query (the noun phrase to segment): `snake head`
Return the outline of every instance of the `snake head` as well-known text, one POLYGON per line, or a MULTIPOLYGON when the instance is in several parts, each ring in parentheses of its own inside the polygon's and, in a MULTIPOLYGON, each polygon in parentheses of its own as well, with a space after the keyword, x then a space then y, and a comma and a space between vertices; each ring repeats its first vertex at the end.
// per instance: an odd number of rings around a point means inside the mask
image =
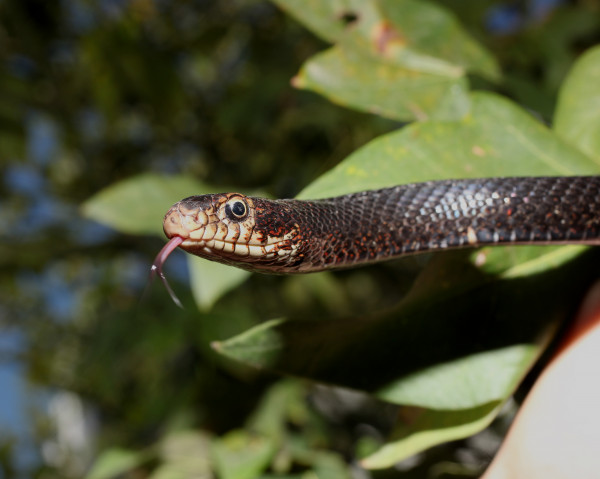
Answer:
POLYGON ((298 226, 284 213, 286 208, 272 209, 270 200, 250 197, 237 193, 222 193, 187 197, 173 205, 164 217, 163 228, 167 238, 182 237, 180 248, 187 252, 211 260, 252 270, 265 270, 272 272, 277 269, 277 265, 292 262, 297 251, 297 244, 293 241, 297 238, 298 226))

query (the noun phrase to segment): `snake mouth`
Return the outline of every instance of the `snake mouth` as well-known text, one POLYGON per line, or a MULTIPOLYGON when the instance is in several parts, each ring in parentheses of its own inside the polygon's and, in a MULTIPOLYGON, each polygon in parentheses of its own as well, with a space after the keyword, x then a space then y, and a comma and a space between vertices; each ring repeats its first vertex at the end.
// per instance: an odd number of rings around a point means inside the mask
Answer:
POLYGON ((252 241, 245 243, 237 241, 215 238, 203 239, 186 238, 180 245, 181 248, 191 253, 203 256, 216 256, 245 257, 249 259, 264 259, 268 260, 276 258, 278 256, 284 256, 289 254, 291 249, 288 241, 285 240, 269 244, 257 243, 252 241))

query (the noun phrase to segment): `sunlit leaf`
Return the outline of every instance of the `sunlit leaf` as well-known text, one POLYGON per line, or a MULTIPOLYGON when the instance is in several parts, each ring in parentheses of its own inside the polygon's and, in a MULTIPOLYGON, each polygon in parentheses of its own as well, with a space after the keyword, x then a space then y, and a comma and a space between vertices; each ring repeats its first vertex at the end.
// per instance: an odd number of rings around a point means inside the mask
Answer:
POLYGON ((498 69, 492 57, 466 33, 451 14, 435 4, 423 1, 384 2, 339 2, 323 3, 311 10, 293 1, 277 0, 277 4, 291 13, 311 29, 336 45, 308 60, 294 80, 294 86, 313 90, 320 93, 336 103, 384 116, 405 121, 431 118, 459 118, 468 111, 466 71, 478 72, 495 80, 498 76, 498 69))
POLYGON ((218 263, 191 256, 188 256, 188 264, 190 275, 191 288, 196 302, 201 309, 205 310, 209 310, 214 303, 218 299, 229 290, 233 289, 243 282, 251 273, 245 270, 234 268, 218 263))
POLYGON ((272 441, 262 436, 256 435, 240 430, 235 430, 223 436, 215 441, 213 451, 218 477, 225 479, 254 479, 267 468, 275 451, 272 441))
POLYGON ((422 70, 418 64, 411 64, 412 59, 421 58, 421 61, 441 62, 469 71, 476 72, 493 79, 498 79, 499 71, 495 59, 464 30, 453 14, 436 4, 422 0, 404 0, 400 2, 393 0, 376 1, 372 0, 336 0, 329 2, 310 1, 300 2, 293 0, 272 0, 279 6, 297 19, 313 32, 331 43, 343 43, 351 36, 363 39, 354 45, 366 53, 379 53, 382 61, 397 61, 399 66, 414 67, 415 71, 429 71, 425 63, 422 70))
POLYGON ((494 80, 499 78, 499 70, 495 60, 482 46, 469 35, 452 13, 435 3, 421 0, 378 0, 381 16, 390 22, 408 47, 420 53, 444 60, 454 65, 459 66, 470 72, 475 72, 494 80))
POLYGON ((470 114, 460 121, 431 121, 413 124, 399 130, 380 137, 358 150, 337 166, 313 182, 297 196, 302 199, 326 197, 358 191, 393 186, 399 184, 429 180, 452 178, 474 178, 478 177, 595 174, 598 169, 597 164, 558 137, 550 130, 517 105, 497 95, 486 93, 472 94, 472 105, 470 114))
POLYGON ((273 385, 263 397, 260 403, 248 421, 248 428, 252 431, 263 435, 278 443, 283 440, 284 433, 286 424, 289 422, 290 410, 295 407, 304 406, 303 398, 305 393, 303 388, 298 381, 290 380, 283 380, 273 385))
POLYGON ((340 455, 334 453, 320 452, 315 455, 316 457, 313 463, 314 470, 316 477, 320 478, 337 479, 352 479, 353 476, 348 469, 344 461, 340 455))
POLYGON ((573 259, 584 252, 589 247, 580 245, 568 245, 566 246, 531 246, 499 247, 486 247, 476 251, 472 254, 471 261, 482 271, 507 279, 527 276, 541 273, 548 269, 557 267, 573 259))
POLYGON ((206 433, 202 431, 184 430, 169 433, 163 439, 160 444, 159 449, 162 463, 150 476, 151 479, 186 479, 191 477, 208 479, 213 477, 212 462, 212 438, 206 433))
POLYGON ((156 234, 164 237, 162 230, 162 224, 163 216, 174 203, 186 197, 208 191, 208 188, 188 175, 167 176, 150 173, 145 173, 111 185, 86 201, 82 206, 82 214, 89 218, 112 227, 125 233, 134 234, 156 234))
POLYGON ((300 2, 293 0, 271 0, 287 13, 294 17, 314 33, 332 44, 348 31, 359 30, 363 36, 368 36, 372 27, 381 19, 376 3, 371 0, 333 0, 325 2, 318 0, 304 0, 300 2))
POLYGON ((554 128, 559 135, 595 160, 600 168, 600 46, 596 46, 584 54, 577 62, 571 71, 561 89, 555 117, 554 128))
POLYGON ((466 409, 491 402, 504 400, 509 392, 514 391, 527 370, 538 355, 538 347, 530 344, 521 344, 482 352, 428 367, 389 383, 376 393, 379 398, 398 404, 419 406, 439 410, 457 410, 466 409))
POLYGON ((269 320, 251 329, 224 342, 216 341, 211 345, 215 350, 226 355, 245 363, 263 368, 273 367, 278 362, 281 349, 285 347, 278 333, 274 331, 274 328, 283 323, 281 320, 269 320))
MULTIPOLYGON (((390 118, 406 121, 414 119, 425 119, 431 116, 439 106, 447 97, 455 99, 459 105, 463 105, 467 89, 467 83, 460 69, 449 69, 448 74, 443 75, 420 71, 392 63, 384 62, 372 55, 359 51, 336 46, 308 60, 294 79, 294 86, 315 91, 336 103, 390 118)), ((464 112, 458 107, 446 109, 455 112, 455 116, 459 116, 464 112)))
POLYGON ((498 401, 470 409, 454 411, 441 411, 429 409, 411 408, 404 408, 401 413, 400 425, 396 429, 395 434, 400 439, 393 439, 382 447, 378 451, 363 459, 360 464, 368 469, 376 469, 387 468, 421 451, 437 444, 470 436, 480 431, 489 425, 499 412, 501 403, 498 401))
POLYGON ((144 463, 149 459, 149 455, 145 452, 135 451, 120 449, 106 449, 95 462, 91 469, 85 477, 85 479, 113 479, 120 476, 138 466, 144 463))

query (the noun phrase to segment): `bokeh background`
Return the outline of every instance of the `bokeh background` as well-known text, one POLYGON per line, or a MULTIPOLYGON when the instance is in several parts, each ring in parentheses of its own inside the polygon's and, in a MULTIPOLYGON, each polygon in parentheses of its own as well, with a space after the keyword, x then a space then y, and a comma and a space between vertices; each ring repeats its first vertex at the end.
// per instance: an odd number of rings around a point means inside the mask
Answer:
MULTIPOLYGON (((392 121, 339 107, 313 93, 294 89, 290 82, 304 61, 327 45, 267 1, 153 0, 0 0, 0 314, 0 477, 82 477, 102 450, 118 447, 128 451, 145 450, 178 429, 196 429, 215 437, 246 430, 251 417, 276 387, 286 387, 297 415, 286 419, 308 450, 324 449, 350 459, 358 437, 375 437, 389 428, 387 408, 370 408, 360 400, 255 373, 215 358, 204 340, 208 337, 227 337, 265 319, 285 315, 338 315, 385 306, 391 292, 385 286, 409 281, 409 276, 391 266, 378 267, 365 294, 362 272, 341 272, 333 281, 255 277, 220 300, 210 313, 197 311, 188 292, 186 267, 181 254, 170 257, 167 272, 187 308, 179 312, 164 291, 153 286, 144 295, 150 263, 164 242, 160 238, 123 235, 81 216, 80 205, 103 188, 143 172, 189 175, 216 189, 259 190, 276 197, 290 197, 366 142, 399 126, 392 121)), ((600 8, 596 0, 507 2, 471 0, 462 2, 438 1, 455 12, 467 29, 497 57, 506 76, 498 89, 546 121, 551 117, 559 85, 579 53, 600 41, 600 8)), ((464 443, 437 449, 424 464, 484 462, 491 452, 464 443)), ((389 471, 376 477, 397 477, 389 471)))

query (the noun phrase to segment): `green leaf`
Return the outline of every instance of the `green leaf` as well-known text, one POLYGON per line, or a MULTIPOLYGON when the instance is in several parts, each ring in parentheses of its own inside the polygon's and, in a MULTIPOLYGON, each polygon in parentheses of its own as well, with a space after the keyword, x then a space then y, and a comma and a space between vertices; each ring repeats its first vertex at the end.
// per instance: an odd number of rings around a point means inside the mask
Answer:
POLYGON ((86 201, 82 206, 82 214, 86 217, 102 223, 122 232, 132 234, 153 234, 164 236, 162 232, 162 219, 167 210, 176 202, 186 197, 208 191, 207 187, 187 175, 167 176, 150 173, 144 173, 109 186, 86 201))
POLYGON ((305 405, 304 399, 305 393, 304 389, 298 381, 290 380, 285 380, 275 383, 262 398, 260 403, 247 422, 247 427, 250 431, 258 433, 269 438, 279 445, 283 441, 286 430, 286 425, 290 418, 290 409, 302 407, 305 405))
POLYGON ((268 467, 275 452, 272 441, 262 436, 254 435, 248 433, 242 430, 235 430, 215 441, 213 451, 216 469, 220 478, 225 479, 254 479, 268 467))
POLYGON ((160 443, 159 448, 162 464, 152 472, 150 479, 186 479, 191 477, 198 478, 209 478, 213 477, 212 468, 212 439, 210 435, 202 431, 186 430, 169 433, 160 443))
POLYGON ((116 478, 149 460, 149 456, 147 452, 139 452, 115 448, 104 451, 94 463, 91 469, 85 477, 85 479, 111 479, 116 478))
POLYGON ((519 344, 473 354, 429 367, 391 382, 377 392, 379 398, 397 404, 420 406, 433 409, 460 410, 491 402, 504 400, 510 392, 514 391, 531 364, 537 359, 539 348, 531 344, 519 344))
POLYGON ((437 4, 422 0, 378 0, 378 4, 383 18, 388 20, 401 37, 408 47, 422 54, 441 59, 474 73, 478 73, 492 80, 497 80, 499 76, 499 69, 494 57, 487 52, 478 42, 469 35, 452 13, 437 4))
POLYGON ((280 340, 280 336, 274 329, 285 321, 281 320, 270 320, 248 330, 226 341, 215 341, 211 345, 216 351, 220 353, 244 363, 263 368, 273 367, 279 359, 279 355, 282 349, 286 345, 280 340))
POLYGON ((349 471, 347 466, 343 459, 337 454, 324 452, 320 452, 315 458, 314 463, 314 470, 316 478, 339 479, 352 479, 353 475, 349 471))
POLYGON ((569 245, 565 246, 491 247, 482 248, 473 253, 470 261, 484 272, 508 279, 543 273, 547 269, 555 268, 573 259, 583 253, 589 247, 580 245, 569 245))
POLYGON ((298 438, 294 438, 297 440, 290 440, 287 446, 295 462, 301 465, 313 468, 308 477, 335 479, 351 479, 351 475, 347 465, 339 454, 334 453, 312 447, 298 438))
POLYGON ((394 434, 396 438, 385 445, 376 452, 361 460, 361 465, 368 469, 376 469, 387 468, 421 451, 437 444, 470 436, 480 431, 489 425, 499 412, 502 403, 498 401, 470 409, 455 411, 440 411, 416 408, 406 408, 402 410, 400 416, 404 421, 402 425, 397 428, 394 434))
POLYGON ((600 45, 588 51, 578 60, 561 88, 555 118, 554 128, 557 134, 584 152, 600 164, 600 45))
POLYGON ((201 310, 209 310, 213 305, 222 295, 240 285, 251 273, 245 270, 235 268, 189 255, 187 256, 191 286, 193 295, 197 304, 201 310))
POLYGON ((589 158, 559 138, 551 131, 521 108, 508 100, 490 93, 473 93, 470 114, 458 121, 429 121, 410 125, 402 129, 377 138, 351 155, 336 167, 320 177, 297 196, 302 199, 326 197, 364 190, 382 188, 405 183, 448 178, 466 178, 507 176, 596 174, 599 166, 589 158))
POLYGON ((493 79, 498 79, 498 69, 493 58, 475 41, 464 30, 451 14, 437 5, 423 1, 339 2, 325 2, 311 10, 295 1, 277 0, 278 4, 326 39, 338 44, 308 60, 293 81, 295 86, 316 91, 336 103, 403 121, 431 118, 459 118, 468 112, 466 71, 473 71, 493 79), (342 18, 355 19, 348 25, 344 25, 342 18))
POLYGON ((336 0, 325 2, 314 0, 299 2, 295 0, 273 0, 277 5, 302 23, 320 37, 332 43, 343 43, 353 36, 356 44, 347 46, 359 47, 366 53, 379 53, 382 61, 397 61, 399 65, 414 67, 415 71, 428 71, 427 62, 445 64, 456 72, 457 68, 479 73, 491 79, 499 79, 499 70, 495 59, 478 44, 462 27, 453 14, 436 4, 422 0, 404 0, 400 2, 393 0, 336 0), (410 63, 413 59, 418 61, 414 64, 410 63))
POLYGON ((359 30, 364 36, 368 36, 370 29, 381 19, 376 3, 371 0, 332 0, 325 2, 321 0, 304 0, 300 2, 296 0, 271 0, 277 5, 299 21, 306 27, 324 40, 334 43, 349 30, 359 30))
MULTIPOLYGON (((434 114, 439 105, 447 98, 453 99, 456 105, 445 110, 456 116, 462 116, 467 88, 467 83, 460 69, 450 69, 445 75, 416 70, 414 63, 410 68, 387 62, 355 48, 344 48, 337 46, 317 55, 307 61, 293 81, 294 86, 320 93, 334 103, 398 120, 407 121, 415 119, 423 120, 434 114)), ((420 61, 419 66, 426 70, 424 61, 420 61)))

